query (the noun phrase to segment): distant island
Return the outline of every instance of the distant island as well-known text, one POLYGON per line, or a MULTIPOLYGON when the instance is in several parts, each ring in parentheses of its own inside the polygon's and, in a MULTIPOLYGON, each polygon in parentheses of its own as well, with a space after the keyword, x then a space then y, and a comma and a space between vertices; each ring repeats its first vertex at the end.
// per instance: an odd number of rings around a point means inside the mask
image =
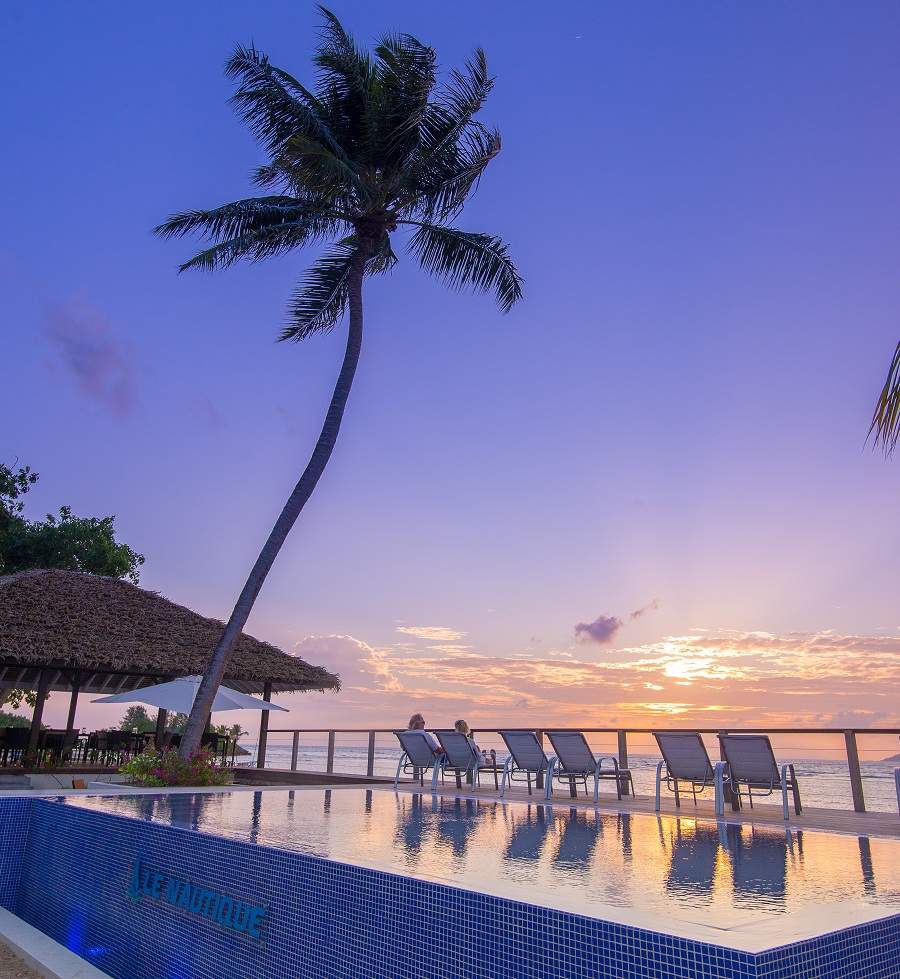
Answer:
POLYGON ((883 759, 883 763, 900 763, 900 753, 899 753, 883 759))

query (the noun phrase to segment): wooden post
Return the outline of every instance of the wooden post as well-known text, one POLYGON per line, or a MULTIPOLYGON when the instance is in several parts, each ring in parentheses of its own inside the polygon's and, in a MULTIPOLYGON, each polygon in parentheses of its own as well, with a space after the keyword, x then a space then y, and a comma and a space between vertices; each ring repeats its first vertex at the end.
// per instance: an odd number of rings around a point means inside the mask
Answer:
POLYGON ((849 771, 853 804, 856 812, 866 812, 862 779, 855 731, 845 730, 844 735, 849 771))
POLYGON ((335 730, 328 731, 328 744, 327 751, 326 770, 328 773, 332 773, 334 769, 335 739, 335 730))
POLYGON ((293 731, 291 763, 291 771, 297 771, 299 748, 300 731, 293 731))
POLYGON ((368 742, 367 769, 367 776, 371 777, 374 773, 374 758, 376 734, 376 731, 369 731, 368 742))
POLYGON ((163 745, 167 724, 168 710, 160 708, 157 714, 155 734, 155 742, 157 749, 161 750, 163 745))
POLYGON ((73 733, 76 713, 77 704, 80 688, 81 678, 80 673, 76 672, 71 680, 72 690, 66 728, 67 735, 73 733))
MULTIPOLYGON (((628 769, 627 735, 625 730, 617 730, 617 747, 618 763, 620 768, 628 769)), ((629 780, 625 778, 619 780, 620 784, 618 787, 622 795, 629 795, 629 780)))
POLYGON ((33 714, 28 744, 24 761, 28 764, 33 764, 36 758, 41 728, 41 722, 44 705, 47 696, 50 678, 50 671, 42 669, 39 673, 38 685, 36 696, 36 703, 33 714))
MULTIPOLYGON (((261 715, 256 766, 259 770, 265 767, 269 714, 268 710, 262 710, 261 715)), ((270 700, 272 693, 272 682, 267 680, 264 684, 263 699, 270 700)))

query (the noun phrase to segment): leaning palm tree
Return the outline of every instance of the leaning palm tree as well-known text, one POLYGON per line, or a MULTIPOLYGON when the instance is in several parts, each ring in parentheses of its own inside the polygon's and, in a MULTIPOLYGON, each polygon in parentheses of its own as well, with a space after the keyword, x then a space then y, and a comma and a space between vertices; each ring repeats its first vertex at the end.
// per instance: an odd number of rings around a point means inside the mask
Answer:
POLYGON ((322 474, 334 448, 360 355, 363 326, 363 278, 388 273, 398 260, 393 247, 396 236, 425 269, 453 286, 492 292, 504 313, 521 297, 521 280, 502 240, 491 235, 461 230, 452 224, 500 146, 500 134, 475 120, 494 84, 481 49, 439 84, 434 50, 407 34, 383 37, 371 53, 359 49, 333 13, 320 7, 325 23, 313 58, 318 81, 311 90, 286 71, 274 66, 254 46, 237 48, 227 64, 227 75, 238 83, 232 102, 264 147, 269 161, 255 172, 255 183, 270 193, 205 210, 177 213, 155 230, 166 238, 199 232, 211 243, 179 268, 218 271, 242 259, 257 261, 301 247, 331 242, 306 272, 290 302, 288 321, 279 339, 299 341, 333 328, 348 313, 346 350, 323 427, 309 461, 275 523, 238 598, 200 686, 179 750, 186 759, 195 752, 232 651, 277 554, 322 474))
POLYGON ((900 342, 897 343, 885 383, 877 401, 869 432, 870 438, 874 435, 873 446, 880 443, 886 455, 892 454, 900 440, 900 342))

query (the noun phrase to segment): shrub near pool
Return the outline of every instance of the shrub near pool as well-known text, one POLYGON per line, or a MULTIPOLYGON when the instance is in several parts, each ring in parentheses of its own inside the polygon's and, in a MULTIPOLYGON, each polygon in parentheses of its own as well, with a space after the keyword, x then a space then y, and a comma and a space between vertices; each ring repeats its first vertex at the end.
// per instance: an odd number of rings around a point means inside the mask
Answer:
POLYGON ((120 773, 128 775, 134 784, 151 787, 182 786, 211 786, 228 784, 229 774, 226 769, 216 764, 214 757, 209 751, 200 751, 188 761, 182 760, 176 750, 168 750, 160 753, 151 747, 119 768, 120 773))

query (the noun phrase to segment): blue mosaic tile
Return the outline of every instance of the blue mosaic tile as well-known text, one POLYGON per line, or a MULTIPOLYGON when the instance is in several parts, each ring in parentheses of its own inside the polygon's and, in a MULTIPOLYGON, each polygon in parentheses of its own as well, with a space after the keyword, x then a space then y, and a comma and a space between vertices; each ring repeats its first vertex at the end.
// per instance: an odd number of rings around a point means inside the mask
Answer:
POLYGON ((756 955, 312 856, 36 799, 0 801, 0 899, 24 918, 117 979, 270 979, 589 979, 700 979, 889 979, 900 975, 900 915, 756 955), (148 867, 199 885, 229 900, 264 905, 267 913, 258 939, 180 907, 148 896, 138 901, 128 896, 138 858, 148 867))
POLYGON ((8 910, 15 910, 19 890, 22 862, 22 855, 25 851, 31 812, 31 800, 24 798, 12 798, 3 800, 0 810, 0 905, 8 910))

